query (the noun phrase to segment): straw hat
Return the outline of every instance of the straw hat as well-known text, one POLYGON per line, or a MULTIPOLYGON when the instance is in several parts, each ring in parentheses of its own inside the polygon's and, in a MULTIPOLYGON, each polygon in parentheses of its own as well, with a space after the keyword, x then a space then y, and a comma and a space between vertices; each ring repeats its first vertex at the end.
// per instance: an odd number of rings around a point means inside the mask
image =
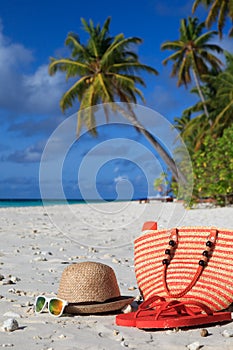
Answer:
POLYGON ((121 296, 114 271, 111 267, 101 263, 91 262, 83 262, 81 263, 71 264, 63 271, 60 282, 57 296, 62 299, 66 300, 69 304, 66 308, 66 312, 78 314, 87 313, 91 314, 96 313, 110 312, 122 309, 125 305, 129 304, 133 301, 134 297, 126 296, 121 296))

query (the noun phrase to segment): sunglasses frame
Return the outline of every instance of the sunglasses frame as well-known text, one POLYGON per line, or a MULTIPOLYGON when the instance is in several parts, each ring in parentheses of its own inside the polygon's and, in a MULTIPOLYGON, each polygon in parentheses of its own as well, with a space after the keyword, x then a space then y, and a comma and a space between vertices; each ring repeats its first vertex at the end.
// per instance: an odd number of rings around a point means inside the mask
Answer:
POLYGON ((55 297, 47 297, 43 295, 38 295, 35 300, 34 306, 35 308, 35 313, 38 314, 42 313, 46 307, 46 305, 49 313, 49 314, 55 317, 58 317, 62 315, 65 308, 68 304, 68 302, 62 299, 55 297), (62 302, 62 307, 61 312, 57 315, 51 313, 49 306, 49 302, 50 304, 51 300, 55 300, 54 299, 62 302), (39 298, 44 298, 45 300, 45 302, 40 312, 36 311, 36 305, 39 298))

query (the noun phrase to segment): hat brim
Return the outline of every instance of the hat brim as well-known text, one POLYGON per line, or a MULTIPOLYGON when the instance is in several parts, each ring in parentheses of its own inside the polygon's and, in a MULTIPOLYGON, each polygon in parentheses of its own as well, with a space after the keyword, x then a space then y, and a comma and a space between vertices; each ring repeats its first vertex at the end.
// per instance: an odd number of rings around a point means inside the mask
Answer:
POLYGON ((65 313, 72 314, 88 314, 103 313, 112 312, 120 310, 125 306, 132 303, 135 298, 136 297, 122 296, 115 301, 99 303, 71 303, 67 305, 64 311, 65 313))

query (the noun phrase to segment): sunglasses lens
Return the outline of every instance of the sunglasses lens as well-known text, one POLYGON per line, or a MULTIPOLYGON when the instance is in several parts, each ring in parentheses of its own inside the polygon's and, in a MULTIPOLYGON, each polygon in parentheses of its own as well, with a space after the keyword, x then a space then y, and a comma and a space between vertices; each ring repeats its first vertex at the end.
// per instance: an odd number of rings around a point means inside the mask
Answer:
POLYGON ((49 303, 49 310, 51 314, 55 316, 59 316, 62 313, 63 309, 63 301, 58 299, 51 299, 49 303))
POLYGON ((41 296, 37 298, 36 303, 35 309, 37 313, 40 313, 43 309, 44 306, 46 302, 46 299, 43 297, 41 296))

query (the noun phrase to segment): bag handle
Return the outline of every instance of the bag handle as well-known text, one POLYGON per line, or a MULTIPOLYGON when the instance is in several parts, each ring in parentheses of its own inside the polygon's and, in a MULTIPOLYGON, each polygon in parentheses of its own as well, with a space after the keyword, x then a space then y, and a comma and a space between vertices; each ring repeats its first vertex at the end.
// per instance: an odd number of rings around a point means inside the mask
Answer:
POLYGON ((209 259, 210 252, 213 248, 215 244, 217 237, 218 231, 214 228, 211 229, 206 243, 206 247, 202 254, 202 259, 199 261, 197 270, 193 278, 187 287, 182 291, 178 293, 172 294, 168 287, 166 279, 167 279, 167 269, 172 259, 175 254, 175 250, 177 249, 178 239, 178 229, 172 229, 170 233, 169 248, 165 250, 165 258, 162 262, 164 267, 163 272, 163 285, 165 290, 169 297, 177 299, 182 297, 190 291, 197 282, 201 275, 209 259))

